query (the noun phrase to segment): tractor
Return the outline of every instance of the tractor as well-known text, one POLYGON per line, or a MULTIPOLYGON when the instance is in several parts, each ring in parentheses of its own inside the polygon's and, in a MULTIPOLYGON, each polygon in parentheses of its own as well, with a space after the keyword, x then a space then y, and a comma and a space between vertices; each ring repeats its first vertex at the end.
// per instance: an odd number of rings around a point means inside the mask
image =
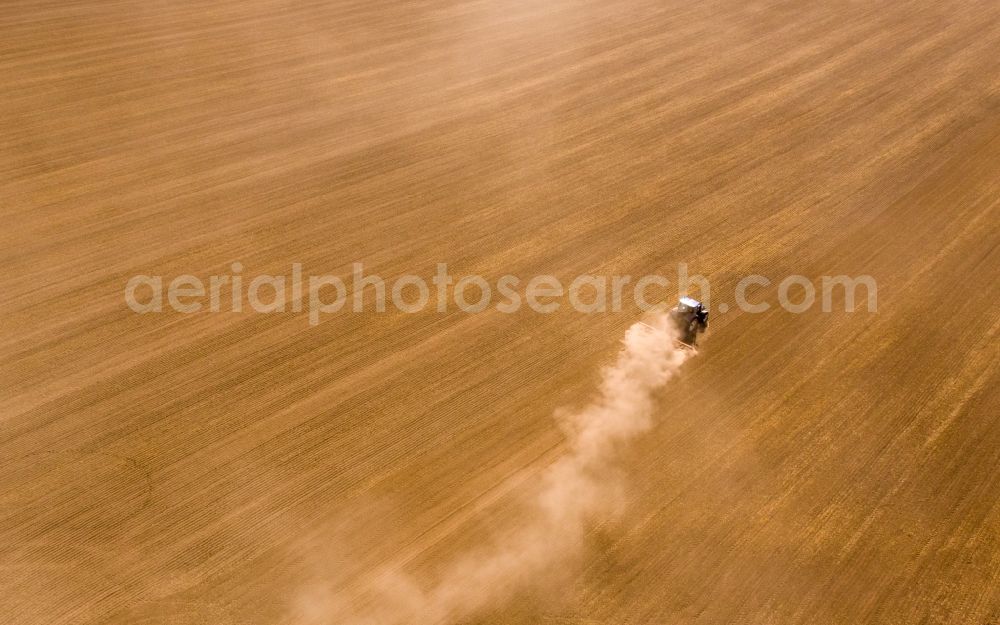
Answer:
POLYGON ((695 347, 697 335, 707 329, 709 310, 700 302, 688 297, 681 297, 678 304, 670 311, 670 317, 678 332, 678 339, 686 346, 695 347))

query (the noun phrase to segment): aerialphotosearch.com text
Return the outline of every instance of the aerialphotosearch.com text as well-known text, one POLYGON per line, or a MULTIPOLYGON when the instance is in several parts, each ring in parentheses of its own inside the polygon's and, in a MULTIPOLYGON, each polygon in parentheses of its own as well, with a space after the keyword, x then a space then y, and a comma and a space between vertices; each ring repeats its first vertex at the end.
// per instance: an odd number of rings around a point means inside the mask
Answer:
POLYGON ((630 301, 641 310, 649 310, 679 295, 695 293, 705 305, 724 314, 734 306, 746 313, 761 313, 773 308, 766 296, 776 284, 776 304, 786 311, 797 314, 816 309, 832 313, 835 300, 844 302, 841 310, 852 313, 863 300, 862 310, 877 311, 877 284, 872 276, 821 276, 816 282, 796 273, 776 281, 759 274, 748 275, 736 282, 731 301, 711 306, 711 285, 706 277, 690 273, 687 263, 678 263, 674 281, 661 274, 607 276, 583 274, 568 280, 547 273, 524 278, 506 273, 493 281, 479 275, 451 276, 447 263, 438 263, 429 280, 412 273, 388 280, 366 271, 362 262, 353 263, 350 275, 304 275, 302 264, 293 262, 288 275, 244 275, 243 263, 233 262, 228 273, 202 278, 188 273, 176 276, 134 275, 124 287, 124 301, 133 312, 145 314, 171 310, 182 313, 212 312, 307 313, 311 326, 333 313, 384 313, 391 307, 406 314, 433 310, 442 314, 456 309, 468 313, 479 313, 491 308, 502 313, 515 313, 525 308, 540 314, 551 314, 566 304, 579 313, 590 314, 623 311, 630 301))

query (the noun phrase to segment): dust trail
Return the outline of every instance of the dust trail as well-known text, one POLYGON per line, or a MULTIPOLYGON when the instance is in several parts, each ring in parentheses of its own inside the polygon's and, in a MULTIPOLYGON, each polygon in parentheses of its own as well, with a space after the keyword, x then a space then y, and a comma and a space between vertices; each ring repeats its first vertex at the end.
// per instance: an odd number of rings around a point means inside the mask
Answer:
POLYGON ((654 393, 676 374, 692 352, 675 347, 672 327, 666 314, 657 314, 644 323, 633 324, 627 331, 615 362, 603 370, 597 395, 580 409, 559 412, 556 416, 568 436, 564 454, 541 473, 537 493, 522 515, 526 522, 509 530, 499 543, 473 551, 447 566, 436 583, 423 589, 414 579, 399 573, 384 573, 375 584, 368 605, 377 605, 358 614, 350 609, 347 597, 307 598, 300 604, 302 621, 313 623, 347 623, 354 625, 452 624, 488 607, 495 607, 559 565, 581 555, 587 529, 618 514, 622 505, 615 461, 618 449, 653 426, 654 393))

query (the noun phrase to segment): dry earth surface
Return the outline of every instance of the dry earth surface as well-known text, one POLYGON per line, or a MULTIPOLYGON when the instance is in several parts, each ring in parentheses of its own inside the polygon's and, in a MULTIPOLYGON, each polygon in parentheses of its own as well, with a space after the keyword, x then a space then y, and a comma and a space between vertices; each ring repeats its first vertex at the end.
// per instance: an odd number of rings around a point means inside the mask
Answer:
MULTIPOLYGON (((334 314, 312 327, 304 314, 134 314, 123 303, 124 282, 135 273, 218 275, 240 260, 247 274, 287 274, 295 261, 309 272, 348 275, 354 260, 387 279, 448 263, 455 275, 671 274, 680 260, 712 280, 715 303, 726 302, 741 275, 873 275, 878 282, 878 313, 716 313, 704 348, 657 397, 656 426, 621 455, 624 514, 589 527, 583 548, 457 622, 491 624, 652 623, 1000 623, 1000 5, 995 0, 866 2, 832 1, 472 0, 14 0, 0 5, 0 210, 3 214, 0 290, 0 620, 6 623, 268 624, 341 619, 312 596, 346 597, 359 612, 382 599, 362 590, 380 570, 397 569, 424 586, 469 548, 531 521, 522 494, 564 445, 553 410, 585 401, 638 310, 631 303, 619 314, 458 312, 334 314)), ((774 302, 775 285, 753 293, 774 302)))

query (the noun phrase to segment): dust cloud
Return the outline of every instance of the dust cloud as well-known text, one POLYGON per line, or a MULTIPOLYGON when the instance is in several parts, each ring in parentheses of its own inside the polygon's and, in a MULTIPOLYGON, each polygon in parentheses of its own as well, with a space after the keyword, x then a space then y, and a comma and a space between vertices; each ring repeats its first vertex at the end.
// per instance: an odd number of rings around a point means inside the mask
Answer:
POLYGON ((526 520, 502 533, 503 538, 479 550, 474 549, 445 566, 432 584, 422 585, 414 577, 395 571, 379 573, 363 592, 367 599, 328 592, 304 594, 296 607, 297 621, 310 625, 380 625, 451 624, 468 618, 483 610, 499 607, 535 580, 551 577, 551 571, 581 556, 588 527, 615 518, 622 510, 622 486, 616 462, 620 448, 653 426, 654 392, 665 385, 693 352, 676 347, 673 328, 666 314, 659 313, 628 328, 615 362, 603 369, 596 397, 578 409, 557 411, 556 417, 568 437, 562 455, 539 474, 534 497, 528 500, 520 518, 526 520))

